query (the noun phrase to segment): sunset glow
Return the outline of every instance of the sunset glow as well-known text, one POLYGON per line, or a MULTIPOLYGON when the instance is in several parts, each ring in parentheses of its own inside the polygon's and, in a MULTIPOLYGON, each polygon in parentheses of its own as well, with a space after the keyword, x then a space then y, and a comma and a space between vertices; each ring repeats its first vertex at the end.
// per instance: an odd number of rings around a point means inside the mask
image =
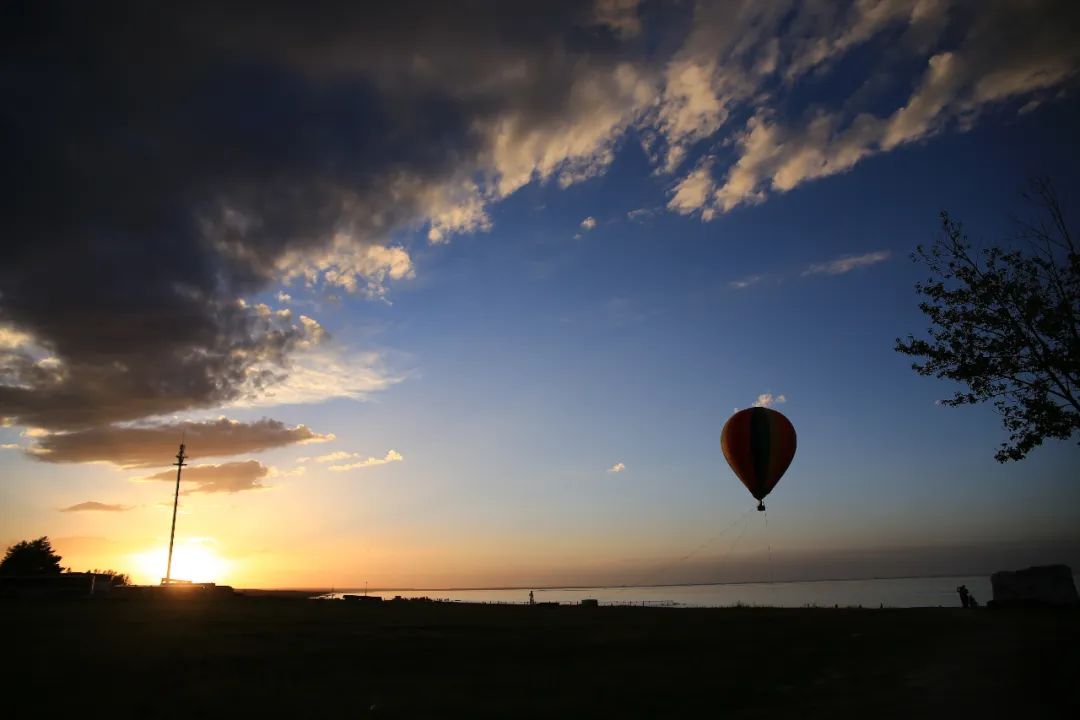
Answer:
MULTIPOLYGON (((1006 556, 1021 564, 1080 559, 1080 457, 1070 419, 1032 403, 1051 428, 1019 463, 994 459, 1011 432, 993 401, 948 406, 964 382, 916 374, 898 339, 924 337, 928 323, 916 286, 928 272, 911 254, 942 234, 942 210, 959 221, 974 247, 1013 242, 1017 222, 1042 222, 1021 191, 1030 177, 1051 178, 1069 223, 1080 221, 1080 55, 1074 2, 752 0, 503 2, 499 3, 258 3, 119 3, 20 2, 9 7, 0 128, 0 547, 47 535, 72 570, 111 568, 152 584, 165 576, 180 442, 186 446, 176 521, 175 578, 252 587, 462 587, 740 581, 989 572, 1006 556), (755 406, 740 435, 743 484, 725 461, 720 435, 730 417, 755 406)), ((1078 402, 1066 378, 1058 396, 1078 402)))
MULTIPOLYGON (((174 548, 172 568, 172 579, 195 582, 212 582, 226 585, 230 580, 229 574, 231 563, 218 555, 211 542, 206 540, 191 540, 177 544, 174 548)), ((168 547, 160 547, 131 555, 131 562, 133 581, 144 584, 155 584, 164 578, 168 553, 168 547)))

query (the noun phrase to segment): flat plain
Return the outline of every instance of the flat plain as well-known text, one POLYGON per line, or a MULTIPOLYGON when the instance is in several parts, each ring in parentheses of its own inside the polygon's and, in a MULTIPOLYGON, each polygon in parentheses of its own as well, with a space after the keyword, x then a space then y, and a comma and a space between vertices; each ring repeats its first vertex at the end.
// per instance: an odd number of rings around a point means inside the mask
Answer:
POLYGON ((1080 717, 1076 672, 1080 665, 1080 612, 928 609, 835 609, 576 607, 537 607, 389 601, 377 606, 270 596, 262 597, 0 602, 0 624, 5 648, 4 702, 21 717, 53 715, 62 711, 144 717, 261 716, 278 717, 702 717, 743 718, 932 717, 1080 717))

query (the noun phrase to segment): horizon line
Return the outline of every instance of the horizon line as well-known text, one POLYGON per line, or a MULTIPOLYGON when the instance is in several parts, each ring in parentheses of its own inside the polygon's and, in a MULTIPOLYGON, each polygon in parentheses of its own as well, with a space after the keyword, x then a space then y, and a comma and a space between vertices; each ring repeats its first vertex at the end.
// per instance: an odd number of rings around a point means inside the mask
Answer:
MULTIPOLYGON (((974 573, 938 573, 932 574, 838 578, 822 578, 802 580, 763 580, 642 584, 631 584, 522 586, 442 587, 395 587, 391 586, 372 588, 367 588, 366 592, 384 592, 392 590, 410 592, 431 592, 440 591, 447 592, 520 590, 525 591, 604 589, 688 587, 739 585, 753 585, 836 582, 856 582, 872 580, 890 580, 983 577, 989 578, 992 574, 974 573)), ((244 587, 237 590, 271 590, 305 592, 342 592, 366 589, 348 586, 332 586, 326 587, 244 587)))

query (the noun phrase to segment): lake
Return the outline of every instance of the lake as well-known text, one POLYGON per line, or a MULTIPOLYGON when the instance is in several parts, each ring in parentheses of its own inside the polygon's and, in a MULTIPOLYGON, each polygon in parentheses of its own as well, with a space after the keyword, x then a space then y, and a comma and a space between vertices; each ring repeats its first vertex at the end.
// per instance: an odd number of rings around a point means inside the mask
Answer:
MULTIPOLYGON (((956 576, 947 577, 845 580, 731 584, 533 589, 535 601, 575 604, 586 598, 597 599, 601 605, 643 605, 684 607, 725 607, 739 605, 787 607, 821 606, 906 607, 960 606, 956 586, 965 585, 982 606, 992 597, 989 576, 956 576)), ((478 603, 528 603, 529 588, 519 589, 422 590, 392 589, 372 589, 367 593, 389 599, 399 595, 404 598, 426 597, 441 600, 478 603)), ((361 590, 341 590, 326 597, 340 597, 344 594, 364 594, 361 590)))

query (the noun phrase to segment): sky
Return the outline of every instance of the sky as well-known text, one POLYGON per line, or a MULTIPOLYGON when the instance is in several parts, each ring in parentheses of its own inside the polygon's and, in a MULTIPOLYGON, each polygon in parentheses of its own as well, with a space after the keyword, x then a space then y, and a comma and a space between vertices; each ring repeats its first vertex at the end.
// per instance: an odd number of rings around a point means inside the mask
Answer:
POLYGON ((976 244, 1007 241, 1015 218, 1032 214, 1019 192, 1029 177, 1051 177, 1070 219, 1079 215, 1080 23, 1070 2, 944 0, 599 2, 445 3, 140 3, 12 2, 0 9, 0 157, 0 545, 47 534, 72 569, 113 568, 149 584, 164 576, 179 440, 189 455, 179 499, 175 577, 253 587, 470 587, 704 582, 973 573, 1052 562, 1080 563, 1080 458, 1075 440, 1047 442, 1020 463, 998 464, 993 455, 1007 436, 992 408, 939 406, 956 388, 915 374, 895 339, 927 331, 913 285, 927 274, 909 255, 935 238, 942 209, 960 219, 976 244), (798 453, 763 513, 725 464, 718 438, 728 416, 755 404, 783 411, 798 431, 798 453))

